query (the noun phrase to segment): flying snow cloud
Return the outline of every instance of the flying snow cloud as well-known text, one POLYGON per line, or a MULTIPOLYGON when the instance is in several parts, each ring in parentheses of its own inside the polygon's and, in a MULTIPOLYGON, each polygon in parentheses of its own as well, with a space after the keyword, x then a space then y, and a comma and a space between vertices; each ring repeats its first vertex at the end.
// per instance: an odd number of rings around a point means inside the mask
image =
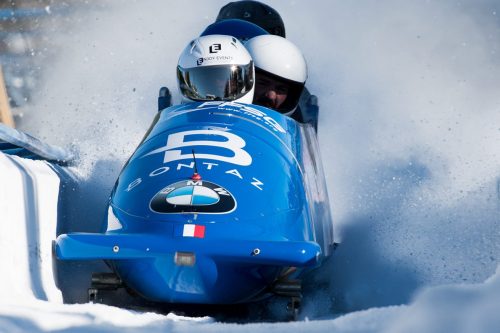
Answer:
MULTIPOLYGON (((157 112, 157 100, 159 89, 163 86, 169 87, 174 96, 174 102, 179 100, 175 77, 175 73, 178 56, 189 40, 200 33, 213 18, 206 15, 207 5, 193 6, 188 3, 170 3, 158 1, 134 2, 107 1, 96 4, 82 1, 72 15, 65 20, 56 20, 53 26, 46 26, 46 34, 58 48, 54 59, 47 65, 43 84, 35 96, 33 105, 28 115, 23 119, 22 128, 48 142, 75 149, 79 158, 75 167, 76 173, 81 179, 76 195, 70 201, 72 215, 82 226, 66 230, 98 231, 111 189, 124 163, 136 148, 157 112), (84 208, 79 202, 87 202, 84 208)), ((214 9, 213 16, 218 12, 214 9)))
POLYGON ((437 2, 364 1, 354 3, 317 1, 305 8, 298 2, 293 2, 285 17, 286 22, 302 22, 288 25, 289 37, 301 46, 309 62, 309 88, 320 97, 319 137, 338 237, 343 242, 325 274, 333 289, 328 298, 334 298, 333 310, 343 311, 408 302, 414 292, 423 285, 481 282, 493 273, 498 263, 500 236, 499 232, 497 180, 500 174, 500 98, 497 90, 500 85, 500 35, 499 4, 489 1, 462 4, 451 1, 437 2))

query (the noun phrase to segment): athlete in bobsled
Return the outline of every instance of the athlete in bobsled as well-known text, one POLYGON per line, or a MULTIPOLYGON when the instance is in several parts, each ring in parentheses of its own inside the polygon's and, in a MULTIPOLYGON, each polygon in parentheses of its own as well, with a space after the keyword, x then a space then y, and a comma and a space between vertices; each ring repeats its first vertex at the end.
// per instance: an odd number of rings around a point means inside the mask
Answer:
POLYGON ((304 56, 297 46, 285 38, 285 27, 282 19, 278 12, 268 5, 255 1, 244 0, 244 1, 231 2, 221 8, 215 22, 207 27, 200 35, 204 36, 214 34, 221 34, 234 36, 241 40, 247 48, 254 61, 256 69, 256 90, 253 103, 271 108, 289 116, 301 123, 311 123, 317 132, 318 113, 319 109, 316 96, 310 94, 305 87, 307 76, 307 66, 304 56))
POLYGON ((301 277, 317 267, 332 254, 334 243, 331 217, 315 132, 311 124, 301 124, 278 111, 252 104, 256 93, 255 64, 248 49, 234 36, 211 34, 196 38, 187 45, 178 60, 177 77, 183 103, 172 107, 165 91, 160 91, 159 111, 146 135, 123 169, 112 191, 101 233, 75 233, 58 235, 55 245, 55 255, 62 260, 104 260, 113 272, 93 275, 89 296, 92 301, 99 301, 102 289, 124 287, 148 300, 173 303, 229 304, 254 302, 274 295, 289 297, 291 314, 296 315, 301 297, 301 277))
POLYGON ((183 98, 183 102, 190 101, 236 101, 251 104, 254 96, 255 72, 253 61, 247 50, 236 37, 224 35, 210 35, 203 37, 197 38, 190 42, 181 54, 177 68, 177 76, 179 88, 183 98))

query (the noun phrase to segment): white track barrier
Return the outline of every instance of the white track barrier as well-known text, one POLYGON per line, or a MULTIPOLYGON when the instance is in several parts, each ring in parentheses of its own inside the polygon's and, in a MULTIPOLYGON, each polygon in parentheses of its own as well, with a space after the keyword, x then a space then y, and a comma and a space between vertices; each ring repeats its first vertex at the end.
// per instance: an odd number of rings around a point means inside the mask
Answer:
POLYGON ((36 299, 62 303, 62 293, 57 289, 52 268, 52 249, 51 242, 56 236, 59 191, 60 179, 47 162, 26 159, 15 156, 6 155, 0 152, 0 261, 2 265, 0 276, 0 294, 3 300, 15 302, 21 300, 36 299))

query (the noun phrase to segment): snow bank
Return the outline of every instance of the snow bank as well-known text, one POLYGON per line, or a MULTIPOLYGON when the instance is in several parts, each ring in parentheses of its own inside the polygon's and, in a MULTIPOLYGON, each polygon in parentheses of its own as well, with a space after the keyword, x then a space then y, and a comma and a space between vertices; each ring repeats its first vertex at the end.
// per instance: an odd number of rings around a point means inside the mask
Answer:
POLYGON ((186 318, 172 314, 167 316, 151 313, 140 313, 98 304, 84 304, 64 305, 41 301, 14 303, 0 302, 0 332, 45 332, 50 331, 73 332, 114 332, 118 330, 122 332, 171 332, 175 323, 187 321, 194 325, 201 323, 211 322, 211 318, 186 318))
POLYGON ((61 292, 56 288, 52 269, 51 246, 51 240, 55 238, 57 223, 57 215, 59 188, 60 181, 58 176, 48 164, 42 161, 35 161, 7 155, 0 153, 0 261, 3 266, 0 283, 0 295, 3 300, 30 299, 48 300, 54 302, 62 302, 61 292))
POLYGON ((305 317, 303 321, 290 323, 259 323, 243 325, 237 324, 218 323, 208 317, 192 318, 169 314, 165 316, 152 313, 141 313, 98 304, 82 304, 66 305, 42 301, 0 301, 0 332, 45 332, 49 331, 68 332, 190 332, 194 331, 213 332, 250 332, 271 330, 278 333, 294 331, 305 332, 388 333, 406 332, 450 333, 489 333, 498 332, 500 328, 500 320, 498 313, 500 306, 500 267, 496 274, 483 283, 471 285, 452 285, 429 288, 423 291, 408 305, 376 308, 350 313, 336 318, 310 321, 305 317))

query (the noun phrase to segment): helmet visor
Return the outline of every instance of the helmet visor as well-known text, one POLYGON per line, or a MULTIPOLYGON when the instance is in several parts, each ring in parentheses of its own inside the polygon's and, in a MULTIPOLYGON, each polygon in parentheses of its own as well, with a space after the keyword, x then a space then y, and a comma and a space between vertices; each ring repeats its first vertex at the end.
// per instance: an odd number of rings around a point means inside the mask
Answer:
POLYGON ((242 97, 252 90, 254 83, 254 76, 253 63, 252 61, 245 65, 219 65, 189 68, 185 69, 179 66, 177 68, 177 74, 181 93, 187 98, 198 101, 230 101, 238 99, 242 97))

